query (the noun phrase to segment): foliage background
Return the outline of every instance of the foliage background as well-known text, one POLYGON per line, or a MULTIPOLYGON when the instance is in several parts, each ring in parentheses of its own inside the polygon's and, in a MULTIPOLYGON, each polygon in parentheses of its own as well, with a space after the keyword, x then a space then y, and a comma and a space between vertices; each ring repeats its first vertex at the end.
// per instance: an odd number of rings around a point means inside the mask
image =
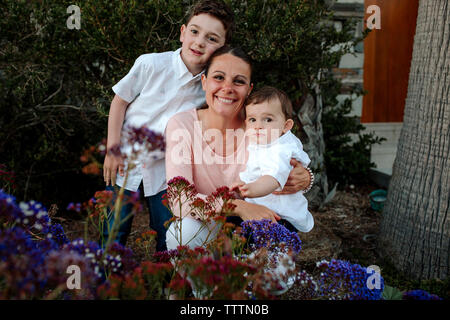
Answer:
MULTIPOLYGON (((19 1, 7 0, 1 2, 0 39, 0 93, 3 98, 0 102, 0 163, 5 171, 14 172, 15 184, 8 182, 6 174, 0 175, 1 186, 21 200, 37 199, 46 205, 54 203, 63 209, 68 202, 81 202, 91 197, 95 191, 104 188, 100 176, 82 175, 80 156, 86 148, 99 142, 106 137, 107 116, 113 95, 111 87, 127 73, 138 56, 145 53, 175 50, 180 46, 179 29, 185 19, 186 8, 194 1, 165 0, 133 1, 86 0, 81 2, 67 1, 19 1), (70 14, 66 12, 67 7, 74 4, 81 8, 81 30, 67 29, 66 21, 70 14)), ((324 108, 334 108, 337 82, 325 71, 336 65, 343 54, 349 51, 353 38, 354 23, 347 21, 339 33, 333 26, 328 0, 281 1, 231 0, 227 1, 235 11, 237 25, 232 44, 241 46, 255 61, 254 81, 257 88, 265 84, 277 86, 288 93, 298 111, 313 84, 318 83, 328 89, 324 108), (332 47, 340 43, 344 44, 338 50, 330 51, 332 47), (318 80, 319 73, 325 75, 318 80)), ((324 124, 324 128, 336 128, 334 121, 345 114, 345 109, 327 120, 331 125, 324 124)), ((348 132, 341 128, 336 132, 332 132, 330 136, 345 136, 348 132)), ((338 149, 349 142, 342 141, 333 147, 338 149)), ((336 157, 350 157, 352 150, 336 157)), ((362 147, 367 154, 367 144, 362 147)))

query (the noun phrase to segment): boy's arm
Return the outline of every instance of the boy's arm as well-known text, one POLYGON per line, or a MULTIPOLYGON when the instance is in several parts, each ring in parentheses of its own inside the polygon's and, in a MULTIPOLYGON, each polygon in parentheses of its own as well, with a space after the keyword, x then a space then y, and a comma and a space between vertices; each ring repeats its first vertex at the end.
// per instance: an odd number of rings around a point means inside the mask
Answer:
POLYGON ((112 147, 120 144, 121 133, 124 120, 125 112, 127 108, 129 103, 121 98, 116 94, 111 104, 110 109, 108 120, 107 151, 104 162, 103 170, 104 180, 107 186, 111 183, 112 186, 114 186, 116 182, 116 178, 117 170, 119 170, 119 174, 123 176, 124 174, 124 163, 122 158, 112 155, 108 150, 112 147))
POLYGON ((267 195, 275 191, 279 186, 280 188, 280 183, 273 177, 269 175, 264 175, 259 178, 255 181, 251 183, 241 185, 239 188, 243 197, 251 198, 262 197, 267 195))

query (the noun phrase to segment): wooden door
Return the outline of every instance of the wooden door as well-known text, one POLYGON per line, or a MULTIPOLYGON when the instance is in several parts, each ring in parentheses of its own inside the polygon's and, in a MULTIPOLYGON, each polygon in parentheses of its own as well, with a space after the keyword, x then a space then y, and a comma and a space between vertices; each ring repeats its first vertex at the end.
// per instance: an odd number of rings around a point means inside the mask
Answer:
POLYGON ((380 8, 381 18, 381 29, 373 29, 364 41, 364 89, 369 92, 363 97, 363 105, 361 122, 365 123, 374 122, 402 122, 404 108, 408 85, 408 79, 414 39, 418 6, 418 0, 365 0, 365 22, 370 15, 366 13, 369 5, 376 5, 380 8))

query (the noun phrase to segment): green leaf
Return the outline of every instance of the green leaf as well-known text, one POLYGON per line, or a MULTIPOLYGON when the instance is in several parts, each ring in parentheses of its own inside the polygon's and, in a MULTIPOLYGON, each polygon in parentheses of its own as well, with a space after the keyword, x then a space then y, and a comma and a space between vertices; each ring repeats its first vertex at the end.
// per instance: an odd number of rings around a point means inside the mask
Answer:
POLYGON ((385 285, 384 290, 382 294, 382 298, 385 300, 402 300, 402 291, 394 287, 391 287, 387 285, 385 285))

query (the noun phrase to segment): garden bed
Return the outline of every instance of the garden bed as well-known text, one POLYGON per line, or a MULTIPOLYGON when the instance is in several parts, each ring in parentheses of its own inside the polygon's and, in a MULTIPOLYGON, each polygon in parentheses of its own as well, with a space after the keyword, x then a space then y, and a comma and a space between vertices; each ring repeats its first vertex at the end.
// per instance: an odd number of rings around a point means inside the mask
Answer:
MULTIPOLYGON (((213 247, 214 259, 204 251, 187 252, 183 249, 156 257, 148 225, 148 214, 145 208, 138 210, 133 222, 133 228, 127 244, 128 249, 114 243, 105 254, 96 242, 99 230, 95 222, 102 217, 95 213, 105 207, 107 193, 99 192, 86 204, 69 204, 71 210, 67 211, 51 206, 47 212, 42 210, 42 205, 35 201, 16 203, 14 197, 0 192, 4 228, 0 236, 4 242, 1 254, 0 267, 6 273, 0 293, 2 297, 71 298, 70 292, 59 295, 67 283, 64 271, 67 263, 80 265, 84 272, 88 284, 85 291, 76 294, 73 298, 115 298, 134 299, 147 297, 147 299, 161 298, 166 276, 160 277, 160 272, 172 272, 173 265, 165 263, 174 253, 179 259, 177 268, 181 266, 198 269, 191 270, 201 285, 212 282, 220 285, 208 289, 217 288, 214 298, 225 297, 243 297, 249 295, 262 298, 275 294, 283 300, 291 300, 323 298, 328 299, 437 299, 431 293, 449 299, 449 280, 417 281, 409 278, 394 268, 390 262, 380 257, 377 246, 378 231, 382 214, 370 208, 369 193, 376 187, 366 186, 338 191, 333 199, 323 209, 310 208, 315 218, 315 226, 311 232, 298 234, 303 244, 300 251, 297 235, 285 234, 269 221, 249 221, 256 238, 255 247, 264 246, 254 252, 257 256, 242 256, 249 264, 239 262, 231 257, 231 240, 228 236, 220 237, 216 249, 229 251, 217 252, 213 247), (297 254, 293 256, 295 265, 290 258, 283 263, 292 276, 295 272, 295 280, 290 290, 285 291, 292 278, 286 278, 279 284, 271 283, 273 274, 267 272, 274 269, 273 253, 277 256, 279 239, 287 239, 288 246, 297 254), (239 281, 234 289, 228 288, 228 279, 224 288, 214 272, 218 267, 227 270, 223 275, 235 279, 247 272, 251 272, 247 293, 239 281), (85 206, 91 221, 88 226, 84 211, 74 210, 80 206, 85 206), (370 288, 369 278, 381 287, 370 288), (384 281, 373 274, 378 268, 384 281), (110 278, 105 284, 101 278, 105 276, 110 278), (386 290, 381 298, 382 286, 386 290), (141 290, 133 289, 137 284, 141 290), (256 236, 262 231, 263 237, 256 236), (92 214, 92 204, 96 209, 92 214), (19 268, 21 272, 11 272, 19 268), (20 283, 29 283, 25 287, 20 283), (13 222, 17 227, 10 227, 13 222)), ((174 277, 168 285, 184 297, 189 286, 185 280, 174 277)), ((236 246, 245 238, 233 238, 236 246)))
MULTIPOLYGON (((315 225, 312 231, 308 233, 299 233, 302 241, 302 250, 296 258, 296 264, 302 269, 313 271, 317 261, 336 259, 346 260, 368 266, 376 264, 378 257, 376 250, 376 241, 381 214, 370 207, 368 194, 377 187, 368 185, 363 187, 354 188, 338 191, 332 201, 320 210, 316 209, 310 209, 315 219, 315 225)), ((145 253, 141 247, 136 244, 136 240, 144 233, 149 230, 149 219, 147 211, 144 207, 142 212, 135 215, 133 220, 132 231, 128 239, 127 246, 133 250, 138 261, 144 260, 145 253)), ((84 233, 84 225, 81 220, 75 220, 75 216, 65 216, 62 222, 67 236, 71 239, 83 237, 84 233)), ((281 298, 286 299, 296 299, 294 287, 281 298)))

